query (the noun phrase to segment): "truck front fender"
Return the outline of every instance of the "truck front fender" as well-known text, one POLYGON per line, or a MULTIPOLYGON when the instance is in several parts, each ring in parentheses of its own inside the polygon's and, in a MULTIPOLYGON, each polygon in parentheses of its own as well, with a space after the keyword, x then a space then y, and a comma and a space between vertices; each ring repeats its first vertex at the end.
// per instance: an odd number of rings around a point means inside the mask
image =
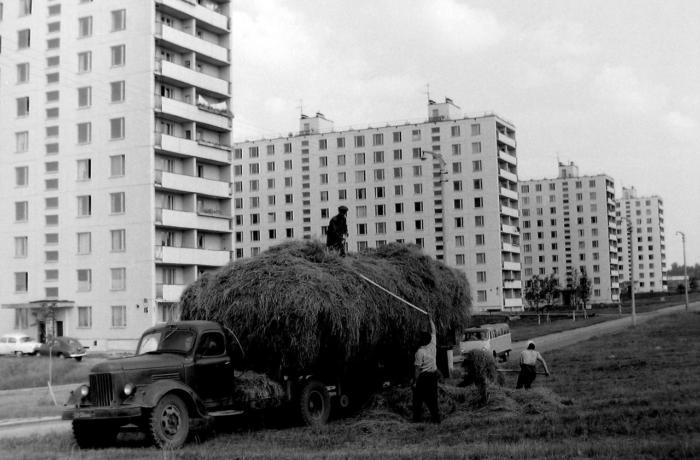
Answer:
POLYGON ((82 396, 80 390, 83 385, 80 385, 70 392, 68 399, 64 405, 65 406, 77 406, 81 403, 82 399, 82 396))
POLYGON ((151 408, 155 407, 163 396, 170 393, 176 394, 182 398, 188 406, 190 413, 193 417, 205 417, 207 412, 202 402, 194 390, 187 385, 179 381, 173 380, 160 380, 147 385, 139 386, 135 389, 133 396, 126 402, 145 408, 151 408))

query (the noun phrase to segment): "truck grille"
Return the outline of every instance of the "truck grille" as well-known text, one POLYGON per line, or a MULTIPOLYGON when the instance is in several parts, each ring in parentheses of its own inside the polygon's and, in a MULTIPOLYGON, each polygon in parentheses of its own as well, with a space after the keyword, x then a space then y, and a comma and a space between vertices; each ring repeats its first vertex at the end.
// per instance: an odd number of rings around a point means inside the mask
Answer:
POLYGON ((90 401, 97 406, 110 406, 113 396, 112 379, 111 374, 108 373, 104 374, 92 374, 89 376, 90 392, 90 401))

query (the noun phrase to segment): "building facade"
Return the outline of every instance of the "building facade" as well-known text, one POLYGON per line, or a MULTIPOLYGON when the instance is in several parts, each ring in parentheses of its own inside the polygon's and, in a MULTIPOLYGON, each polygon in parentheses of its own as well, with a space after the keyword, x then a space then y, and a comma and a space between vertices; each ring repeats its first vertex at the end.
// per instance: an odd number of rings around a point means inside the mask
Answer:
POLYGON ((623 188, 622 198, 617 202, 617 217, 620 230, 618 250, 621 265, 620 276, 623 287, 628 293, 633 274, 635 281, 635 292, 664 292, 668 291, 666 272, 666 255, 663 200, 659 196, 638 197, 634 187, 623 188))
POLYGON ((0 287, 0 328, 20 330, 41 337, 52 334, 74 336, 93 349, 130 349, 144 328, 167 318, 184 285, 194 280, 199 272, 229 262, 231 249, 230 132, 230 18, 228 1, 142 0, 105 1, 15 0, 0 2, 0 24, 2 71, 0 78, 0 160, 2 164, 0 186, 0 259, 7 266, 0 287))
POLYGON ((571 290, 580 276, 585 273, 591 282, 591 294, 590 303, 615 303, 619 301, 619 269, 614 182, 608 175, 580 176, 576 164, 560 164, 558 178, 520 181, 521 221, 522 225, 523 283, 527 283, 534 275, 545 276, 553 274, 557 277, 562 294, 559 301, 567 306, 570 302, 571 290))
POLYGON ((332 123, 319 113, 311 117, 301 116, 299 133, 285 137, 234 143, 233 175, 234 197, 234 242, 236 258, 252 256, 287 239, 323 239, 328 222, 342 204, 348 207, 348 250, 360 251, 395 241, 418 244, 429 255, 465 272, 471 287, 475 310, 521 310, 520 246, 515 130, 512 124, 494 115, 467 118, 457 114, 458 108, 448 99, 443 103, 428 102, 428 121, 418 123, 335 131, 332 123))

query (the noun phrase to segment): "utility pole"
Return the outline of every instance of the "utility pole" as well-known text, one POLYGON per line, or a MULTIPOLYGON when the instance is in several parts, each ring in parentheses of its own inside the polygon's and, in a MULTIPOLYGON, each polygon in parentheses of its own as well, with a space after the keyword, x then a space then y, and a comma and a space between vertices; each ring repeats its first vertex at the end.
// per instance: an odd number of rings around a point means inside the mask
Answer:
POLYGON ((628 217, 627 219, 629 235, 630 251, 630 279, 631 301, 632 324, 634 328, 636 325, 636 315, 635 292, 635 269, 634 267, 636 262, 634 258, 634 246, 635 242, 633 241, 634 235, 634 229, 632 223, 632 218, 628 217))
POLYGON ((682 238, 683 252, 684 279, 685 303, 685 310, 688 311, 689 309, 689 295, 688 293, 689 287, 687 270, 686 257, 686 238, 685 233, 681 231, 677 231, 676 234, 680 234, 682 238))

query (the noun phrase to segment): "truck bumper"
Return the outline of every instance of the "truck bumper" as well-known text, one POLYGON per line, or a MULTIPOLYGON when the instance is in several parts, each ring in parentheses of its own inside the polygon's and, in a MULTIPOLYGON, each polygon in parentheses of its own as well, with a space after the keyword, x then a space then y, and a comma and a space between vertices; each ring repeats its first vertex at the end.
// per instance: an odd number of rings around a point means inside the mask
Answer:
POLYGON ((142 407, 129 407, 107 408, 93 408, 82 407, 65 410, 62 414, 62 420, 111 420, 126 424, 133 422, 141 418, 142 414, 142 407))

